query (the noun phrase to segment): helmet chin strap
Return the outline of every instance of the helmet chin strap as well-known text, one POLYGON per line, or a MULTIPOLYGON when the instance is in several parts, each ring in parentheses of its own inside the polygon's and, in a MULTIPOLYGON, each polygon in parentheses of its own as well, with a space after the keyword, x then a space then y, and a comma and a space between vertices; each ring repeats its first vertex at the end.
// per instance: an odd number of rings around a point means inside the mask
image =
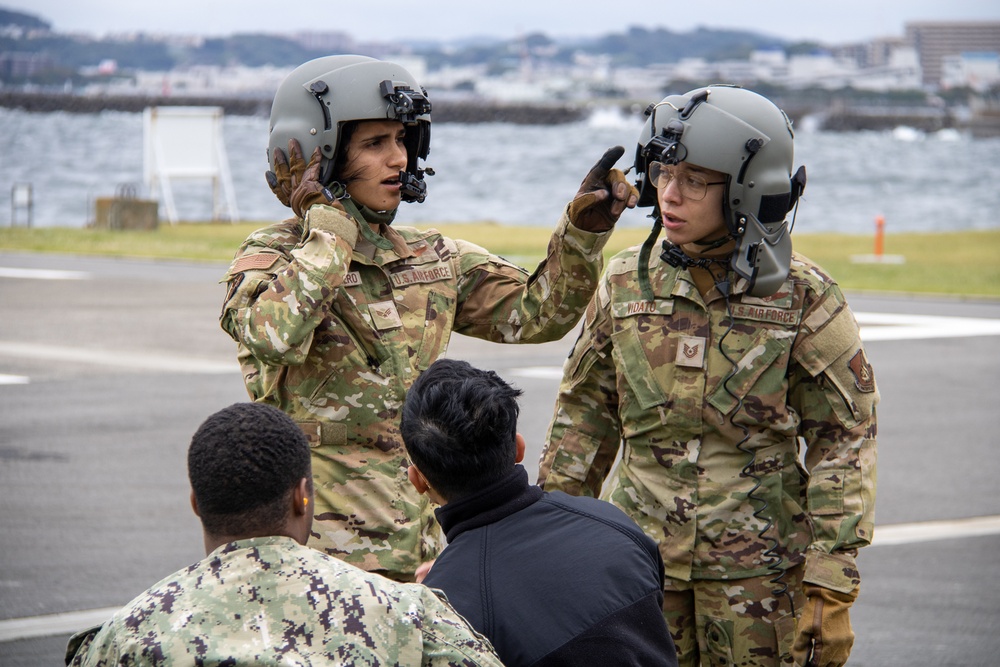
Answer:
POLYGON ((658 212, 658 205, 649 216, 654 221, 650 233, 641 246, 638 259, 638 276, 640 291, 642 297, 644 301, 650 302, 654 301, 654 297, 649 277, 649 259, 652 248, 659 234, 662 224, 658 212))
MULTIPOLYGON (((711 258, 705 257, 693 258, 686 254, 681 247, 664 240, 662 244, 663 251, 660 256, 666 263, 676 268, 683 268, 698 267, 708 269, 714 264, 721 265, 728 265, 728 256, 724 258, 711 258)), ((712 247, 720 247, 721 243, 712 247)))
MULTIPOLYGON (((652 248, 658 237, 662 226, 658 205, 649 216, 654 221, 650 233, 641 246, 638 259, 638 278, 641 297, 646 301, 653 301, 654 297, 649 277, 649 259, 652 248)), ((705 257, 693 258, 686 254, 682 248, 664 239, 661 245, 662 249, 661 259, 671 266, 684 268, 699 267, 707 269, 714 264, 725 266, 728 270, 730 263, 730 257, 718 258, 709 258, 705 257)), ((722 247, 734 239, 732 235, 728 233, 719 238, 709 242, 697 241, 693 242, 703 247, 703 251, 707 252, 722 247)))
POLYGON ((706 241, 702 240, 694 241, 694 244, 702 246, 702 252, 707 252, 723 246, 736 238, 732 234, 728 233, 712 241, 706 241))
POLYGON ((666 239, 662 242, 663 252, 660 257, 671 266, 687 268, 694 266, 708 268, 713 264, 728 264, 729 256, 721 257, 709 257, 705 255, 732 242, 735 238, 732 234, 728 233, 711 241, 701 240, 693 241, 692 245, 699 246, 697 257, 691 257, 679 246, 666 239))
MULTIPOLYGON (((729 254, 722 257, 691 257, 679 246, 664 239, 662 247, 661 259, 672 267, 688 269, 695 267, 704 269, 711 275, 719 292, 724 295, 728 294, 730 285, 729 272, 731 263, 729 254), (713 265, 721 267, 725 270, 720 277, 710 270, 713 265)), ((695 241, 694 244, 701 246, 704 252, 708 252, 724 246, 734 239, 733 235, 728 234, 709 242, 695 241)))

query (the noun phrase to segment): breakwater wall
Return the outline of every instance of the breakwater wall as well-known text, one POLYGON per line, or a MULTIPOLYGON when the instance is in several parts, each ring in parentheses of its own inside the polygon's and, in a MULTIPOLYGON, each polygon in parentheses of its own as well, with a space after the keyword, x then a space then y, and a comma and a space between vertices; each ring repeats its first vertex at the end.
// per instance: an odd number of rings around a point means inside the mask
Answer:
POLYGON ((122 95, 118 96, 78 95, 47 92, 42 93, 0 90, 0 107, 15 108, 31 112, 50 112, 63 111, 73 113, 95 113, 107 110, 129 112, 142 112, 146 107, 165 106, 221 106, 226 114, 239 115, 268 115, 270 110, 270 99, 225 97, 183 96, 122 95))
POLYGON ((960 118, 945 112, 937 114, 913 113, 880 113, 844 111, 827 115, 820 124, 821 128, 828 131, 852 131, 863 130, 886 131, 902 126, 909 127, 926 132, 934 132, 945 129, 951 129, 967 132, 976 137, 993 137, 1000 136, 1000 113, 984 113, 960 118))
MULTIPOLYGON (((124 96, 89 96, 53 93, 35 93, 0 90, 0 107, 15 108, 31 112, 47 112, 62 111, 74 113, 95 113, 107 110, 130 112, 142 112, 146 107, 167 106, 219 106, 229 115, 258 115, 266 118, 270 114, 271 98, 251 97, 231 97, 130 95, 124 96)), ((469 123, 502 122, 517 124, 558 124, 578 121, 586 118, 590 110, 582 106, 559 104, 543 105, 469 101, 434 100, 433 122, 460 122, 469 123)))
MULTIPOLYGON (((1000 136, 1000 112, 994 110, 959 117, 942 108, 846 107, 842 105, 822 108, 779 102, 796 123, 807 117, 815 118, 817 129, 840 132, 864 130, 889 130, 903 125, 927 132, 951 129, 971 132, 975 136, 1000 136)), ((15 108, 33 112, 95 113, 107 110, 139 113, 149 106, 219 106, 227 114, 269 116, 271 97, 236 97, 132 95, 75 95, 67 93, 0 90, 0 107, 15 108)), ((434 123, 450 122, 473 123, 499 122, 517 124, 552 125, 575 122, 585 119, 594 107, 584 104, 561 103, 541 104, 469 100, 434 99, 433 115, 434 123)), ((602 101, 599 106, 605 108, 618 105, 624 115, 635 115, 637 124, 643 121, 636 102, 614 102, 602 101)))

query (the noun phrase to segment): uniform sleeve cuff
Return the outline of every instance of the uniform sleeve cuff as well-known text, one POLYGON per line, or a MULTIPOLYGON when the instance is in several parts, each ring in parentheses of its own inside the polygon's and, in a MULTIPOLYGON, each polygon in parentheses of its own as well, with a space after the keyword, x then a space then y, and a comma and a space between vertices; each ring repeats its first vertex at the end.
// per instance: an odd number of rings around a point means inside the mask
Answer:
POLYGON ((564 242, 573 246, 581 253, 586 256, 596 256, 601 252, 609 239, 614 228, 608 230, 604 232, 591 232, 583 230, 573 225, 569 218, 569 204, 567 204, 563 211, 556 229, 556 234, 564 238, 564 242))
POLYGON ((848 553, 826 553, 815 550, 807 550, 803 578, 804 582, 815 584, 829 589, 844 593, 852 593, 860 584, 860 575, 856 566, 855 557, 848 553))
POLYGON ((358 224, 342 210, 321 204, 315 204, 306 213, 307 226, 311 229, 318 229, 329 232, 344 240, 351 248, 355 247, 359 235, 358 224))

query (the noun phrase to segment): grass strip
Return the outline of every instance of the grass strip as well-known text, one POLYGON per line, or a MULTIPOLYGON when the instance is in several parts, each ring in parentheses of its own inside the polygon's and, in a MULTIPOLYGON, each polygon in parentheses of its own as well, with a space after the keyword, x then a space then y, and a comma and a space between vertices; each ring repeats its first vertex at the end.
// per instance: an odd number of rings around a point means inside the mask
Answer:
MULTIPOLYGON (((955 296, 1000 298, 1000 229, 955 232, 887 234, 882 261, 870 261, 874 244, 873 236, 834 234, 792 234, 795 249, 820 264, 847 290, 951 295, 955 296)), ((38 228, 0 228, 0 250, 28 252, 167 259, 227 263, 245 238, 264 223, 245 223, 187 223, 161 225, 154 231, 119 231, 56 227, 38 228)), ((529 268, 541 260, 552 230, 539 227, 515 227, 489 222, 422 224, 420 228, 436 227, 445 235, 473 242, 529 268)), ((606 256, 642 242, 648 232, 644 229, 626 228, 615 230, 606 248, 606 256)))

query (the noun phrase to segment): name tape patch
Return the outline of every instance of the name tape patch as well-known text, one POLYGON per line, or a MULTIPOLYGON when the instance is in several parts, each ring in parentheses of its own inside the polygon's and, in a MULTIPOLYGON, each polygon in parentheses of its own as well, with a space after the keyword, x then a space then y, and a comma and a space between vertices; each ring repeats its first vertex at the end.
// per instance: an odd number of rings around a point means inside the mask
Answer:
POLYGON ((738 318, 766 322, 771 322, 781 324, 794 324, 798 322, 800 313, 796 310, 787 310, 780 308, 750 305, 741 303, 733 305, 733 315, 738 318))
POLYGON ((673 301, 669 300, 659 300, 649 301, 641 300, 637 301, 621 302, 612 304, 612 315, 617 318, 622 318, 646 314, 670 315, 673 310, 673 301))
POLYGON ((450 264, 444 264, 425 269, 413 267, 409 267, 405 269, 391 274, 390 278, 394 287, 403 287, 413 284, 419 284, 436 282, 444 280, 450 280, 453 276, 450 264))

